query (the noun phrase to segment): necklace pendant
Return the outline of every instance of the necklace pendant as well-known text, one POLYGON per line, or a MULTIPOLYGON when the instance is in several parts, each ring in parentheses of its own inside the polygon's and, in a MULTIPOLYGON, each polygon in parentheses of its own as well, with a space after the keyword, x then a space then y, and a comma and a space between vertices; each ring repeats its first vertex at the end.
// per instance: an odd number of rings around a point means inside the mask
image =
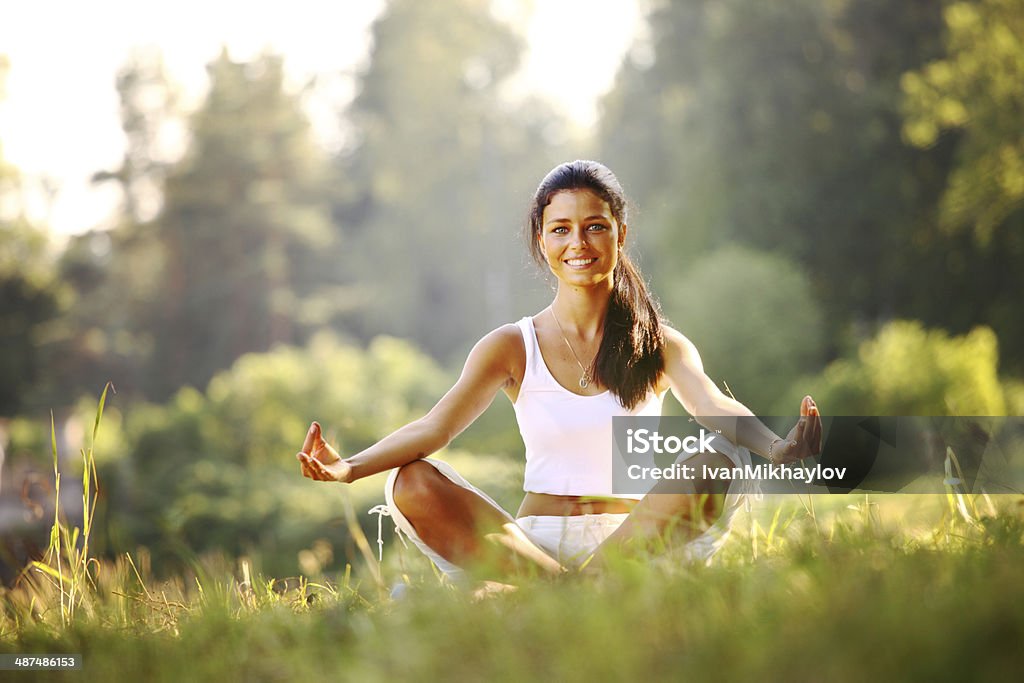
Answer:
POLYGON ((579 382, 579 386, 584 389, 588 387, 589 385, 588 377, 584 376, 580 378, 579 382))

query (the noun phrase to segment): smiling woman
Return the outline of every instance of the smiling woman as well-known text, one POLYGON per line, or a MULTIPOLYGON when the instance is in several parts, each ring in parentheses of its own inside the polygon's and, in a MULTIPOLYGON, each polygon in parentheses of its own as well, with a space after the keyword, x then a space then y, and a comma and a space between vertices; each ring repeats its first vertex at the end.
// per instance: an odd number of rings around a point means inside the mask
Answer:
MULTIPOLYGON (((592 359, 582 379, 594 378, 617 394, 625 407, 631 410, 664 371, 662 323, 660 314, 639 273, 623 248, 627 233, 627 204, 623 190, 609 169, 595 162, 577 161, 554 168, 540 184, 530 211, 528 243, 534 258, 572 291, 573 298, 591 302, 587 306, 608 312, 594 320, 602 329, 584 330, 580 341, 593 346, 593 352, 582 355, 592 359)), ((554 303, 550 310, 563 339, 575 354, 561 326, 554 303)))
POLYGON ((594 161, 575 161, 557 166, 540 183, 530 208, 527 237, 530 253, 558 279, 553 303, 540 312, 494 330, 476 343, 457 382, 429 413, 354 456, 343 459, 322 438, 319 425, 313 422, 298 458, 304 476, 321 481, 348 482, 392 468, 384 493, 395 524, 449 577, 459 578, 468 567, 489 576, 511 572, 527 564, 554 573, 581 566, 599 567, 608 552, 678 540, 688 559, 708 559, 721 545, 750 483, 698 477, 685 485, 656 486, 643 496, 615 491, 612 481, 612 420, 619 416, 660 416, 664 395, 670 388, 686 410, 713 433, 713 449, 679 456, 695 469, 750 467, 750 450, 776 463, 788 463, 819 453, 821 426, 817 408, 809 395, 800 403, 800 419, 784 440, 755 419, 746 407, 721 393, 705 373, 695 347, 661 318, 657 305, 624 248, 628 230, 625 194, 611 170, 594 161), (484 411, 500 390, 512 401, 526 450, 525 497, 515 518, 446 463, 425 457, 446 445, 484 411))

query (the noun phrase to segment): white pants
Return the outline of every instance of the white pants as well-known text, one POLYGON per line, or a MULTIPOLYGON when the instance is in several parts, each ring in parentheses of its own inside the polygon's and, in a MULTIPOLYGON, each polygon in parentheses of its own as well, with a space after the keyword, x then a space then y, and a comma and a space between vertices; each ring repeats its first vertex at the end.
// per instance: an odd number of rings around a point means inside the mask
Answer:
MULTIPOLYGON (((605 513, 568 516, 526 516, 515 520, 526 536, 543 551, 566 567, 576 567, 583 563, 605 539, 615 531, 627 517, 629 513, 605 513)), ((722 516, 708 529, 686 545, 686 557, 692 561, 708 561, 727 539, 732 518, 743 502, 745 489, 734 482, 726 496, 726 504, 722 516), (744 491, 734 493, 732 488, 742 488, 744 491)), ((464 570, 442 557, 422 541, 411 524, 395 504, 393 492, 399 469, 392 470, 385 484, 385 499, 391 517, 398 529, 452 581, 459 581, 465 576, 464 570)), ((429 463, 455 484, 474 492, 498 510, 508 515, 492 498, 469 482, 447 463, 436 459, 427 458, 423 461, 429 463)), ((749 451, 736 448, 734 453, 725 453, 735 462, 750 461, 749 451)))

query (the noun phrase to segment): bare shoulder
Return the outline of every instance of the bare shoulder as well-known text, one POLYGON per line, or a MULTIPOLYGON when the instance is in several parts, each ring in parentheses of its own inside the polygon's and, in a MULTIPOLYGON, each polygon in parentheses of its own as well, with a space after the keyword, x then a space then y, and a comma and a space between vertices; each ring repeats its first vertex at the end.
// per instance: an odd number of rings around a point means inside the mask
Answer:
POLYGON ((508 323, 497 328, 488 333, 476 344, 473 351, 480 350, 488 355, 492 354, 503 357, 509 357, 517 355, 525 356, 525 347, 519 327, 513 323, 508 323))
POLYGON ((702 370, 703 366, 696 346, 682 333, 668 325, 662 325, 662 331, 665 342, 665 359, 667 368, 680 364, 702 370))
POLYGON ((516 324, 508 323, 493 330, 484 336, 473 348, 467 361, 467 369, 472 365, 489 373, 500 373, 505 380, 503 384, 506 388, 517 386, 521 382, 526 362, 526 354, 524 342, 519 328, 516 324))
POLYGON ((674 395, 691 415, 710 415, 708 404, 709 397, 717 394, 717 388, 704 371, 702 362, 696 347, 685 335, 668 326, 663 326, 663 336, 665 340, 665 354, 666 374, 674 395))

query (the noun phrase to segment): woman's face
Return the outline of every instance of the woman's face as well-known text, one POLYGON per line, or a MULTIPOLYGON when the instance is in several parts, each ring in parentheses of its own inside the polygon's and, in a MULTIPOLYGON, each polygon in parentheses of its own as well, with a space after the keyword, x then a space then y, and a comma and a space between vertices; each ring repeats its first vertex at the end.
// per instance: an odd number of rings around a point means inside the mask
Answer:
POLYGON ((587 189, 557 192, 543 211, 541 232, 538 236, 541 249, 553 274, 564 283, 577 286, 591 286, 609 280, 617 262, 618 251, 625 238, 626 226, 618 224, 606 202, 587 189))

